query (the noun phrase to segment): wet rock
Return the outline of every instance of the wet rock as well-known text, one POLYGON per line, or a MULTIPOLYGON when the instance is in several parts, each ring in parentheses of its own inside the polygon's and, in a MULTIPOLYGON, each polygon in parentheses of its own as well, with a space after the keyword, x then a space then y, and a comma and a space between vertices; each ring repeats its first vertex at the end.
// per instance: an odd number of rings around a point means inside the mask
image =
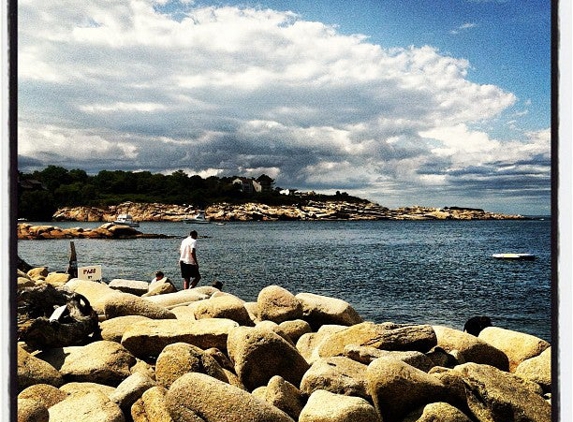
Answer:
POLYGON ((292 418, 282 411, 245 391, 201 373, 189 373, 176 380, 166 394, 166 403, 171 416, 175 421, 214 422, 293 422, 292 418))
POLYGON ((349 303, 340 299, 323 296, 310 293, 299 293, 294 297, 301 303, 303 310, 303 319, 309 322, 315 331, 321 326, 327 324, 332 325, 344 325, 349 326, 363 322, 362 318, 349 303))
POLYGON ((358 397, 344 396, 323 390, 314 391, 300 414, 299 422, 382 422, 380 416, 372 405, 364 399, 358 397))
POLYGON ((227 344, 228 354, 234 365, 236 373, 242 383, 250 391, 260 386, 266 385, 272 376, 278 375, 294 385, 299 385, 302 377, 309 367, 307 363, 298 350, 277 334, 269 330, 247 327, 237 327, 229 333, 227 344))
POLYGON ((528 334, 496 327, 488 327, 480 332, 479 339, 491 345, 505 353, 509 360, 509 368, 510 372, 514 372, 519 364, 528 359, 539 355, 551 345, 548 342, 537 337, 528 334))

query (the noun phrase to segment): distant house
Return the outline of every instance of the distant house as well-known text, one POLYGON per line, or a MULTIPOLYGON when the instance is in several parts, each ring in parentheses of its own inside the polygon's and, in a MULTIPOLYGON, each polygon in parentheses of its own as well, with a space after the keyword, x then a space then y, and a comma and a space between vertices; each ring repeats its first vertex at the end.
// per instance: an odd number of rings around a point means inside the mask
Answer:
POLYGON ((18 188, 21 190, 29 190, 33 191, 42 190, 47 190, 47 187, 41 182, 37 180, 33 179, 24 179, 19 177, 18 180, 18 188))
POLYGON ((258 193, 263 192, 270 192, 272 189, 273 179, 268 176, 263 174, 263 175, 256 179, 243 177, 238 177, 232 181, 233 185, 239 185, 241 191, 245 193, 250 194, 256 192, 258 193))
POLYGON ((232 181, 233 185, 239 185, 241 193, 242 192, 247 193, 249 194, 254 192, 255 190, 253 184, 253 180, 255 179, 251 179, 243 177, 239 177, 237 178, 232 181))

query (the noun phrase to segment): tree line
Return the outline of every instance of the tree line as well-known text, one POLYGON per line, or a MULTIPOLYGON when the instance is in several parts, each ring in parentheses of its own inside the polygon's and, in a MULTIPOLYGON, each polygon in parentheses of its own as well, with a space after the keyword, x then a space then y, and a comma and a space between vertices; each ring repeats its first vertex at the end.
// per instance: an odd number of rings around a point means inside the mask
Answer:
POLYGON ((339 192, 334 195, 306 194, 305 197, 283 195, 279 193, 282 189, 274 186, 274 180, 265 174, 256 179, 265 183, 268 188, 261 192, 243 190, 241 185, 232 183, 238 177, 220 177, 214 176, 203 178, 198 175, 189 175, 182 170, 178 170, 168 175, 146 171, 134 172, 118 170, 103 170, 95 175, 88 175, 86 171, 79 169, 70 170, 57 166, 51 165, 42 170, 26 174, 18 171, 18 217, 38 221, 49 221, 54 213, 60 208, 71 206, 103 206, 116 205, 127 201, 149 203, 155 202, 180 205, 186 204, 203 209, 211 204, 224 202, 238 204, 251 201, 274 205, 290 205, 311 200, 342 199, 354 202, 364 201, 339 192))

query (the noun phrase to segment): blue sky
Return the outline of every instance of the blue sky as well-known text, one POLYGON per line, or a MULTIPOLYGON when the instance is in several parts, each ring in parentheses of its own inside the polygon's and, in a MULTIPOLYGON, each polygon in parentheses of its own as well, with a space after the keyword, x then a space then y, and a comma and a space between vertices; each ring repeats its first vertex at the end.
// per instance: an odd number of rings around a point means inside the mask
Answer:
POLYGON ((272 176, 278 186, 323 192, 344 191, 392 208, 411 205, 480 207, 493 211, 528 214, 550 213, 551 33, 550 1, 537 0, 267 1, 211 1, 95 0, 86 4, 64 0, 44 4, 23 0, 19 2, 19 170, 30 171, 54 164, 95 173, 103 169, 146 170, 168 174, 179 169, 203 176, 272 176))

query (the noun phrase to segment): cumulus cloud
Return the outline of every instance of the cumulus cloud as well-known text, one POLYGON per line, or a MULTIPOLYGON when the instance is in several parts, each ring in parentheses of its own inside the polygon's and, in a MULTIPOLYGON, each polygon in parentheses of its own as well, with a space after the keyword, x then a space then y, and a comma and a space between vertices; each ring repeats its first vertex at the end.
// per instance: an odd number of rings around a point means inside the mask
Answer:
POLYGON ((518 163, 548 158, 549 142, 546 135, 532 134, 516 141, 500 141, 471 128, 497 118, 516 103, 516 96, 496 86, 473 83, 468 78, 469 61, 445 55, 431 46, 384 49, 367 41, 364 35, 341 35, 334 27, 304 20, 291 12, 231 7, 194 7, 192 2, 175 4, 168 1, 132 0, 125 2, 97 0, 80 3, 67 0, 40 3, 23 0, 19 3, 19 167, 53 164, 95 172, 104 169, 146 170, 168 172, 180 169, 202 175, 271 175, 281 187, 321 190, 346 190, 386 204, 412 202, 402 195, 452 185, 453 174, 491 165, 491 181, 501 162, 514 160, 518 163))

